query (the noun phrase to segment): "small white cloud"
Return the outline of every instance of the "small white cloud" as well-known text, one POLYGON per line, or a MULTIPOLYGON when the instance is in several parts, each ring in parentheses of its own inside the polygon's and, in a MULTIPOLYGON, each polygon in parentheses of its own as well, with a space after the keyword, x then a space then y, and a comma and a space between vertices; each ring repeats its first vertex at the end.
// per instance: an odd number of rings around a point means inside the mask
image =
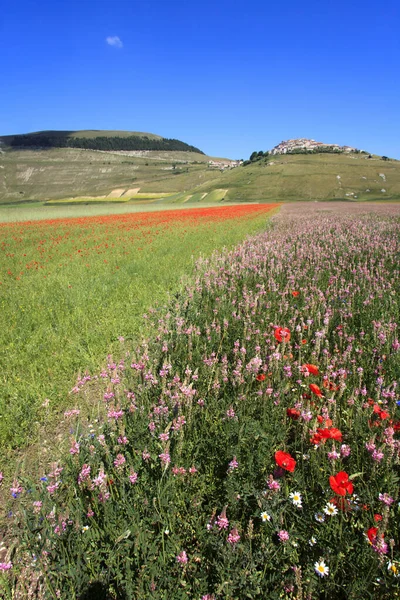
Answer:
POLYGON ((117 48, 122 48, 123 46, 123 44, 121 40, 118 36, 110 36, 106 38, 106 43, 111 46, 113 46, 117 48))

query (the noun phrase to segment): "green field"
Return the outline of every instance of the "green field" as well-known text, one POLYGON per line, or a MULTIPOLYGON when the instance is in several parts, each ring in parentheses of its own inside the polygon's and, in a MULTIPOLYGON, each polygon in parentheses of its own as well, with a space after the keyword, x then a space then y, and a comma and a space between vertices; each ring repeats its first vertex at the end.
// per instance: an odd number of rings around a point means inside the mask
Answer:
MULTIPOLYGON (((100 367, 108 352, 122 353, 123 349, 118 338, 123 335, 127 344, 136 344, 147 327, 142 315, 147 308, 157 302, 165 302, 177 288, 182 275, 191 270, 196 256, 210 254, 214 249, 232 245, 247 235, 264 228, 267 218, 264 213, 214 222, 200 219, 192 222, 190 209, 171 216, 171 212, 99 216, 93 221, 80 218, 73 222, 58 220, 52 222, 36 221, 31 225, 19 223, 0 225, 0 356, 2 389, 0 411, 0 441, 4 456, 9 456, 12 448, 21 448, 34 438, 44 419, 48 424, 69 402, 69 393, 79 372, 100 367), (47 398, 50 404, 45 410, 42 405, 47 398)), ((32 210, 21 206, 18 214, 43 210, 42 217, 55 213, 56 207, 38 207, 32 210)), ((59 208, 71 216, 78 216, 80 208, 95 212, 97 207, 73 207, 59 208)), ((222 208, 228 214, 230 206, 222 208)))
POLYGON ((230 201, 281 201, 318 200, 322 201, 333 200, 360 201, 383 200, 400 200, 400 160, 382 161, 379 156, 368 159, 364 154, 317 154, 313 155, 281 155, 269 157, 267 162, 261 162, 220 173, 219 178, 198 187, 198 191, 209 191, 215 188, 229 188, 225 198, 230 201))

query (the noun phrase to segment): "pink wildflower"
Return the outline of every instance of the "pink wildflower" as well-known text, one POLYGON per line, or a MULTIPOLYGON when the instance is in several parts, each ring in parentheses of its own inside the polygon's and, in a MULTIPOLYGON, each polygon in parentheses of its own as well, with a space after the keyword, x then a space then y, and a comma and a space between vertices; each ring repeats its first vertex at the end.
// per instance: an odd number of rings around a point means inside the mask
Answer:
POLYGON ((173 429, 176 431, 180 430, 186 423, 186 420, 184 416, 182 415, 173 421, 173 429))
POLYGON ((78 477, 78 484, 80 484, 84 481, 89 478, 91 469, 90 465, 84 464, 78 477))
POLYGON ((181 475, 185 475, 186 473, 186 469, 183 467, 179 467, 175 466, 172 468, 172 472, 174 476, 181 475))
POLYGON ((271 490, 275 491, 279 491, 280 490, 280 486, 279 482, 273 479, 272 475, 271 474, 269 480, 267 483, 268 488, 271 490))
POLYGON ((50 496, 53 495, 58 488, 60 484, 60 482, 59 481, 55 483, 50 485, 46 488, 50 496))
POLYGON ((114 461, 114 466, 117 468, 121 467, 125 464, 126 460, 124 456, 122 454, 118 454, 114 461))
POLYGON ((75 441, 74 441, 69 451, 71 455, 79 454, 80 444, 75 441))
POLYGON ((69 418, 69 417, 78 416, 80 414, 80 410, 76 409, 71 409, 73 410, 69 410, 65 412, 64 413, 64 417, 69 418))
POLYGON ((10 489, 11 493, 14 498, 16 498, 22 493, 23 489, 22 487, 17 480, 14 480, 12 487, 10 489))
POLYGON ((327 453, 327 456, 329 460, 337 460, 340 456, 340 455, 334 448, 332 451, 327 453))
POLYGON ((393 498, 388 495, 390 494, 384 493, 385 494, 380 493, 379 496, 379 500, 385 504, 385 505, 390 506, 394 501, 394 499, 393 498))
POLYGON ((240 538, 237 528, 233 528, 229 534, 227 540, 227 542, 233 545, 239 542, 240 538))
POLYGON ((138 476, 138 474, 132 470, 131 471, 129 477, 129 479, 131 484, 135 484, 137 480, 138 476))
POLYGON ((6 571, 12 569, 13 565, 11 561, 9 562, 0 562, 0 571, 6 571))
POLYGON ((105 486, 106 479, 106 475, 103 469, 100 469, 99 474, 94 478, 92 482, 95 487, 102 487, 104 484, 105 486))
POLYGON ((278 533, 279 540, 283 543, 287 542, 289 539, 289 533, 285 530, 280 530, 278 533))
POLYGON ((107 416, 109 420, 113 419, 117 420, 121 417, 123 416, 124 412, 122 409, 111 409, 110 411, 109 409, 107 416))
POLYGON ((342 444, 340 449, 340 453, 342 457, 342 458, 346 458, 350 455, 351 451, 351 449, 349 445, 342 444))
POLYGON ((162 464, 167 467, 171 461, 170 453, 166 452, 165 453, 161 453, 159 456, 160 459, 162 464))
POLYGON ((186 564, 188 561, 188 557, 185 551, 183 551, 185 550, 181 551, 179 555, 177 555, 176 559, 178 563, 182 564, 186 564))
POLYGON ((233 470, 238 468, 238 466, 239 466, 235 455, 232 460, 229 464, 229 472, 233 471, 233 470))
POLYGON ((229 525, 229 521, 226 516, 226 508, 224 508, 220 515, 218 517, 216 521, 216 524, 220 530, 225 529, 227 529, 229 525))

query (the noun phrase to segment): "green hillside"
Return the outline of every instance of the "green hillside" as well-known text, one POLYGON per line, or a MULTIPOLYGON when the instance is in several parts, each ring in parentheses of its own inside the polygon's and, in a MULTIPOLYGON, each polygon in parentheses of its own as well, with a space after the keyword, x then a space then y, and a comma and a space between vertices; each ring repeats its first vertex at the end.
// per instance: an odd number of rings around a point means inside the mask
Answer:
POLYGON ((332 200, 364 201, 379 200, 400 200, 400 160, 384 160, 376 155, 371 158, 363 154, 314 154, 310 155, 294 154, 273 156, 267 159, 221 173, 218 178, 201 186, 197 191, 209 191, 215 188, 224 188, 229 190, 225 196, 225 201, 267 201, 332 200))
POLYGON ((62 148, 52 148, 47 150, 25 149, 11 149, 0 153, 0 203, 11 203, 36 200, 42 201, 87 196, 108 196, 115 190, 122 190, 121 194, 128 190, 140 188, 140 192, 161 193, 189 190, 206 181, 211 181, 220 175, 220 171, 208 169, 207 163, 210 157, 193 152, 169 151, 100 152, 93 150, 62 148))
MULTIPOLYGON (((361 154, 298 154, 270 156, 244 166, 223 169, 210 167, 208 163, 211 157, 191 151, 173 150, 103 151, 73 148, 50 148, 46 149, 6 147, 3 143, 0 147, 0 204, 11 204, 34 201, 64 200, 79 198, 100 202, 114 201, 143 200, 138 194, 156 194, 153 198, 147 197, 145 202, 158 202, 161 196, 168 202, 207 202, 216 196, 217 201, 236 202, 264 202, 308 200, 344 200, 353 201, 400 200, 400 161, 384 160, 380 157, 361 154), (218 190, 224 190, 222 197, 218 190)), ((99 132, 79 131, 85 140, 99 132)), ((110 139, 114 139, 116 133, 129 137, 131 132, 111 132, 110 139)), ((229 159, 219 159, 224 163, 229 163, 229 159)))

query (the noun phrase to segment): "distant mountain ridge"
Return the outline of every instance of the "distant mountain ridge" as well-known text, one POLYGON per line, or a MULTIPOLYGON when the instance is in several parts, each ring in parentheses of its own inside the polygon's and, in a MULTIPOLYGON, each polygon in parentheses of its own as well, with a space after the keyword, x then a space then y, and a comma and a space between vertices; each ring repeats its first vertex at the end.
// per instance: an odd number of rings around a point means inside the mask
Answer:
POLYGON ((55 148, 75 148, 110 151, 146 150, 151 151, 178 151, 193 152, 204 154, 200 149, 176 139, 164 138, 158 135, 139 132, 96 130, 83 130, 79 131, 42 131, 16 135, 0 136, 0 143, 13 148, 40 148, 44 149, 55 148))

